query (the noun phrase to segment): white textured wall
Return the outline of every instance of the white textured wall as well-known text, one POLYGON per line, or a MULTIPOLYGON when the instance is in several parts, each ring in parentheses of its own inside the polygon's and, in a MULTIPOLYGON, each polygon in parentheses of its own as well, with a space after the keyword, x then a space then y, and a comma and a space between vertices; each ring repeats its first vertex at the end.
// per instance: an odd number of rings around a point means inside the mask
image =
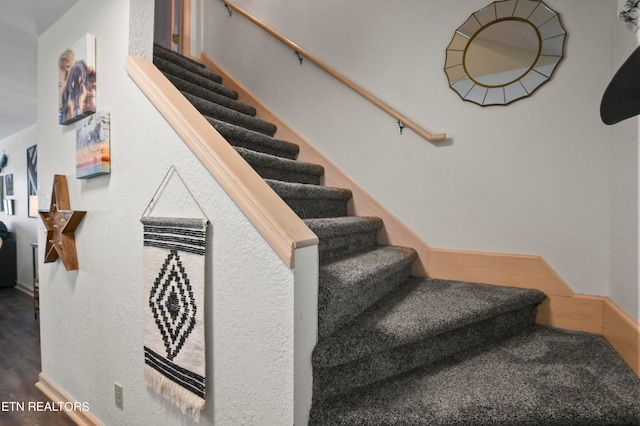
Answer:
MULTIPOLYGON (((3 179, 8 174, 13 174, 14 190, 14 195, 5 197, 14 200, 15 206, 14 215, 6 215, 4 211, 0 213, 0 219, 11 232, 15 233, 17 246, 17 281, 19 285, 29 290, 33 290, 33 268, 31 243, 38 243, 37 229, 40 218, 28 218, 27 173, 27 164, 26 149, 36 144, 36 126, 27 129, 0 141, 0 157, 5 150, 8 158, 7 166, 0 173, 3 179)), ((3 181, 2 189, 7 192, 3 181)))
MULTIPOLYGON (((294 343, 293 317, 294 283, 303 287, 307 278, 286 266, 193 155, 125 73, 124 66, 128 49, 142 55, 149 55, 152 20, 146 20, 152 0, 114 1, 82 0, 38 39, 38 135, 42 189, 39 200, 48 200, 53 174, 65 174, 68 180, 71 208, 88 211, 76 234, 80 270, 67 272, 60 262, 41 265, 41 313, 42 371, 76 400, 90 403, 91 412, 107 425, 194 425, 190 418, 145 386, 143 379, 143 339, 142 226, 138 221, 171 164, 176 168, 211 222, 207 274, 206 302, 208 399, 200 424, 235 425, 247 424, 284 425, 293 423, 294 343), (75 147, 73 126, 57 125, 56 72, 57 55, 86 32, 95 34, 97 42, 97 108, 111 112, 111 174, 85 180, 75 180, 75 147), (124 386, 124 410, 119 410, 114 402, 114 381, 124 386), (127 38, 130 25, 135 38, 127 38)), ((198 208, 183 192, 167 189, 154 209, 163 214, 198 214, 198 208)), ((306 252, 297 266, 305 269, 304 259, 317 262, 317 256, 306 252)))
MULTIPOLYGON (((611 144, 611 260, 609 289, 609 297, 619 306, 637 320, 640 318, 638 276, 638 199, 638 128, 639 120, 637 117, 625 120, 610 127, 612 133, 611 144)), ((611 77, 639 45, 633 33, 617 18, 616 14, 612 14, 612 36, 611 77)), ((623 5, 619 1, 619 11, 623 5)))
POLYGON ((446 48, 455 31, 471 14, 490 3, 485 0, 410 0, 400 3, 381 0, 302 2, 291 0, 236 0, 237 4, 431 131, 448 133, 450 142, 430 144, 407 130, 400 136, 394 120, 351 93, 307 61, 300 66, 293 52, 235 13, 231 18, 221 3, 206 3, 205 51, 229 71, 432 246, 439 248, 542 255, 576 293, 610 296, 637 319, 637 308, 623 296, 637 293, 637 256, 623 251, 637 242, 637 220, 633 219, 634 209, 618 213, 625 204, 638 204, 633 181, 627 189, 616 186, 637 174, 637 156, 629 159, 634 143, 612 148, 612 144, 635 138, 633 130, 613 130, 601 122, 599 115, 600 98, 614 71, 612 60, 612 26, 617 14, 616 3, 597 0, 558 0, 546 2, 560 14, 567 32, 566 55, 551 80, 530 97, 505 107, 481 107, 461 100, 449 87, 443 68, 446 48))

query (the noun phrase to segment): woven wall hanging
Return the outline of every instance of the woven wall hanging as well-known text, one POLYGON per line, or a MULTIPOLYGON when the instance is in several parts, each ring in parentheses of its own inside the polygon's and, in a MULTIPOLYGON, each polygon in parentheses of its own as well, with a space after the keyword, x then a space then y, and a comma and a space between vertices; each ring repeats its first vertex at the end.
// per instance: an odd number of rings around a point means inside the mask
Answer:
MULTIPOLYGON (((179 407, 183 413, 189 411, 197 422, 206 399, 205 376, 206 367, 204 314, 206 234, 209 221, 205 218, 152 217, 148 214, 155 195, 141 219, 144 230, 144 354, 145 358, 144 377, 147 384, 179 407)), ((157 193, 175 173, 183 184, 185 183, 172 166, 157 193)), ((185 185, 186 192, 195 200, 185 185)))

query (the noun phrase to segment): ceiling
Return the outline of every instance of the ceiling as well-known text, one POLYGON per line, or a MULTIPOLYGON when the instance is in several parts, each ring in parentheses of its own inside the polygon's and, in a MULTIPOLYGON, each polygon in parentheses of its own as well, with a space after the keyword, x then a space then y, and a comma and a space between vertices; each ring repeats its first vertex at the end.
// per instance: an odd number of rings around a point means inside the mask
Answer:
POLYGON ((37 37, 44 32, 79 0, 0 0, 0 55, 1 59, 0 64, 0 141, 31 126, 36 124, 37 50, 37 37))

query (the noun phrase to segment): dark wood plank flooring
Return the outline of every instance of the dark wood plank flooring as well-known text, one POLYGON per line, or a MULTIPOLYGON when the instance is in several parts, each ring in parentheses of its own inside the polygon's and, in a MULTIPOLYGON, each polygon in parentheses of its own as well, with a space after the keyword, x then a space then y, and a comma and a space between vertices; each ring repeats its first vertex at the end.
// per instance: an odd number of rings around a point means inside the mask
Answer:
POLYGON ((40 355, 39 321, 34 319, 33 299, 28 295, 15 288, 0 288, 0 426, 34 426, 38 425, 51 426, 58 426, 75 425, 68 416, 61 412, 46 412, 34 410, 29 411, 29 402, 49 402, 48 398, 34 386, 41 370, 40 355), (20 409, 20 405, 15 403, 23 403, 24 411, 20 409))

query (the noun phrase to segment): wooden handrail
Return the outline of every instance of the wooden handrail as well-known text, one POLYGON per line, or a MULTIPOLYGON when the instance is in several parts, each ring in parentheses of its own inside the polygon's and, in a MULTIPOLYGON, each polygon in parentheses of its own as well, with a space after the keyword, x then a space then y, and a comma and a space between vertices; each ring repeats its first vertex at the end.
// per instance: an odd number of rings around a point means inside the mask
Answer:
POLYGON ((294 252, 296 248, 317 245, 319 239, 306 225, 266 183, 236 151, 172 84, 154 64, 129 54, 125 66, 127 73, 171 125, 207 169, 216 179, 258 230, 289 267, 294 268, 294 252))
POLYGON ((405 127, 409 128, 417 134, 427 140, 433 142, 446 140, 446 133, 432 134, 410 119, 372 94, 325 63, 304 49, 258 19, 236 5, 226 0, 219 0, 224 4, 237 12, 291 48, 301 56, 309 60, 317 66, 375 105, 398 121, 405 127))

